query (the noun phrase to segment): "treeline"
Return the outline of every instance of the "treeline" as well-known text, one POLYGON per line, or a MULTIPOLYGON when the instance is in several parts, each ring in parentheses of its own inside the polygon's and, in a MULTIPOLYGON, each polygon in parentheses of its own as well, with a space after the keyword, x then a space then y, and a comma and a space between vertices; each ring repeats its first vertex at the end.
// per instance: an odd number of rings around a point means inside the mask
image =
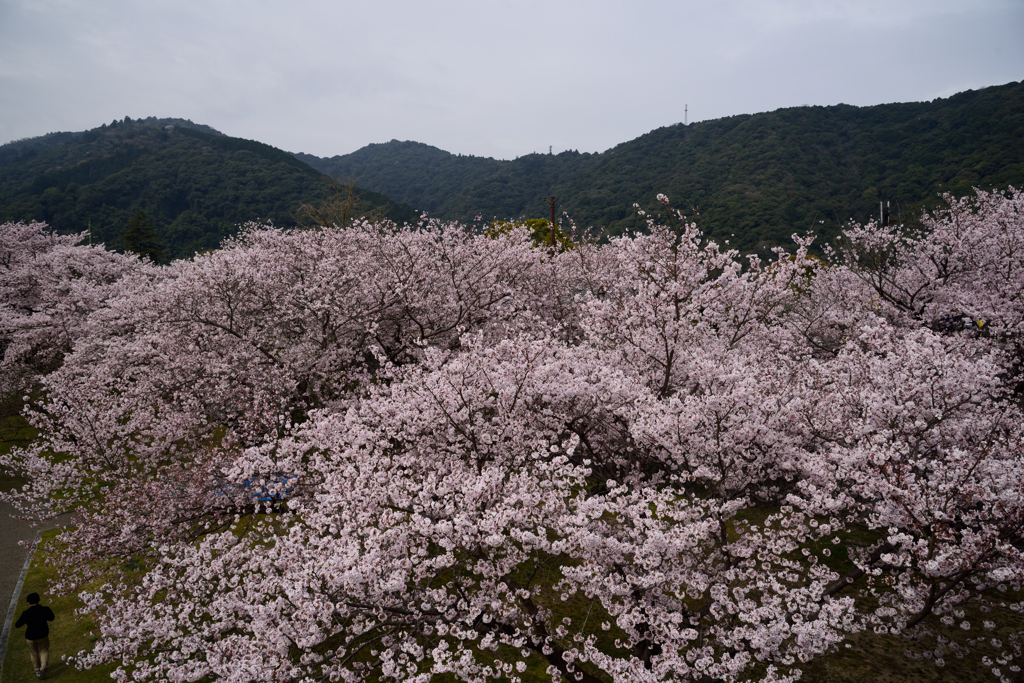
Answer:
MULTIPOLYGON (((240 222, 269 221, 284 227, 299 223, 304 205, 316 206, 338 193, 332 181, 286 152, 259 142, 228 137, 211 128, 180 119, 119 120, 85 132, 57 133, 0 146, 0 220, 44 221, 60 233, 91 231, 93 241, 120 249, 130 220, 143 210, 161 240, 164 259, 174 258, 217 247, 224 237, 235 233, 240 222)), ((380 194, 353 188, 350 213, 375 213, 400 222, 416 218, 409 206, 399 206, 380 194)))
POLYGON ((442 218, 470 221, 477 215, 501 219, 547 215, 546 196, 557 196, 558 206, 582 226, 602 226, 612 234, 643 226, 631 205, 638 200, 644 209, 657 211, 656 193, 665 193, 689 214, 699 214, 697 222, 708 235, 749 251, 789 243, 792 232, 812 230, 831 238, 848 220, 864 221, 877 214, 880 201, 890 201, 895 218, 912 221, 922 209, 936 206, 939 194, 968 195, 973 189, 1024 185, 1024 83, 1011 83, 926 102, 857 107, 848 105, 801 107, 661 128, 599 154, 532 154, 510 161, 455 155, 420 143, 392 141, 327 159, 301 154, 297 157, 326 173, 347 179, 442 218))

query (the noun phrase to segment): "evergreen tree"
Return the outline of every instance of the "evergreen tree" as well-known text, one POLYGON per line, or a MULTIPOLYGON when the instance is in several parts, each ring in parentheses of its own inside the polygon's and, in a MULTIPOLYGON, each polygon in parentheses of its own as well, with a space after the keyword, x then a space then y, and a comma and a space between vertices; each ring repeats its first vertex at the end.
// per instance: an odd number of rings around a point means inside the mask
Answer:
POLYGON ((127 229, 123 234, 121 240, 124 252, 132 252, 147 257, 154 262, 158 262, 163 255, 162 243, 153 226, 143 210, 139 210, 128 223, 127 229))

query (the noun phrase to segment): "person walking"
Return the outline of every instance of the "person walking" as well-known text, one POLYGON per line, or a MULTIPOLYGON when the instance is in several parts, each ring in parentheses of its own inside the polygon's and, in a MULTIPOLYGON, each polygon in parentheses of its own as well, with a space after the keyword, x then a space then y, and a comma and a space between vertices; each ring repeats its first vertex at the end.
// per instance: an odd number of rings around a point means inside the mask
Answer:
POLYGON ((15 627, 27 626, 26 637, 29 651, 37 678, 43 678, 46 673, 48 658, 49 640, 48 636, 49 632, 48 622, 54 620, 55 616, 50 608, 39 604, 40 598, 39 593, 32 593, 27 596, 27 601, 30 606, 22 612, 17 621, 15 627))

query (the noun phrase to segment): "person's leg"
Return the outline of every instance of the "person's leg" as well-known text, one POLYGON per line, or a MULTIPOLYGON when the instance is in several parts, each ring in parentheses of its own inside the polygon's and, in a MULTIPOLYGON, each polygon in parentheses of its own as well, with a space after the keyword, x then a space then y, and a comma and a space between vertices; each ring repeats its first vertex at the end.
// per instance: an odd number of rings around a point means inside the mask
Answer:
POLYGON ((36 641, 37 647, 39 654, 39 658, 41 665, 41 670, 45 672, 48 664, 48 658, 49 640, 47 636, 41 639, 36 641))
POLYGON ((32 660, 34 670, 38 672, 41 668, 40 659, 40 655, 37 646, 38 641, 26 640, 27 644, 31 660, 32 660))

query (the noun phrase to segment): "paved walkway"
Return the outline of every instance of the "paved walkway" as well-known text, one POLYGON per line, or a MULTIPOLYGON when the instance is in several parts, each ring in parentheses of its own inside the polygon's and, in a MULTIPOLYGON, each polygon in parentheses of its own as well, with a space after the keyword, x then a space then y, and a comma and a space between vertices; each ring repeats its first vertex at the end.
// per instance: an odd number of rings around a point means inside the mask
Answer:
POLYGON ((13 509, 9 504, 0 502, 0 607, 4 617, 23 566, 28 554, 28 547, 19 546, 20 541, 30 542, 34 539, 37 529, 25 521, 12 518, 13 509))

